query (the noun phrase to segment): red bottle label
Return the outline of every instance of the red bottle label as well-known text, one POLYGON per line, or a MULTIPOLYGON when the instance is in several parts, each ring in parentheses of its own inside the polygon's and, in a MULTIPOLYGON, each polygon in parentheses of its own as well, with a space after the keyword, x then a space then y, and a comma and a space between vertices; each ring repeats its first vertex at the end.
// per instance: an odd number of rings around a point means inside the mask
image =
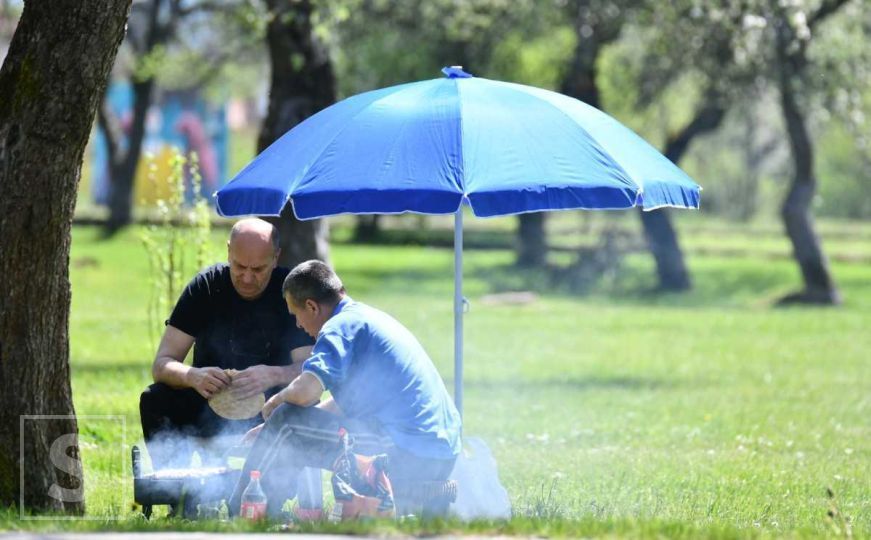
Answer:
POLYGON ((241 517, 250 520, 255 520, 264 519, 266 516, 266 502, 242 502, 240 512, 241 517))

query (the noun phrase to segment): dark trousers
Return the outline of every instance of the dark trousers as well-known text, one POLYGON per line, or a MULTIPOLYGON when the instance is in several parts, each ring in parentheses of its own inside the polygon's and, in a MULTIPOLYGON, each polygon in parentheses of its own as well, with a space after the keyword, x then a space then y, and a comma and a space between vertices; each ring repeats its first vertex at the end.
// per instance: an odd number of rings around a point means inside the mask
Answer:
POLYGON ((452 471, 456 459, 442 460, 418 457, 392 445, 389 438, 362 422, 341 417, 314 407, 300 407, 284 403, 274 411, 258 436, 246 460, 241 477, 228 502, 228 509, 233 516, 239 512, 242 493, 249 483, 250 470, 261 471, 261 485, 267 497, 267 511, 270 516, 279 518, 285 501, 296 497, 297 477, 304 466, 331 470, 342 449, 338 433, 340 428, 345 428, 354 440, 354 453, 368 455, 386 453, 389 458, 388 475, 395 489, 411 483, 446 480, 452 471))
POLYGON ((154 470, 189 466, 195 447, 190 437, 209 438, 221 435, 242 435, 249 429, 262 422, 262 418, 259 414, 250 420, 227 420, 214 413, 204 398, 191 388, 176 389, 162 383, 155 383, 148 387, 140 396, 140 414, 144 438, 154 470))

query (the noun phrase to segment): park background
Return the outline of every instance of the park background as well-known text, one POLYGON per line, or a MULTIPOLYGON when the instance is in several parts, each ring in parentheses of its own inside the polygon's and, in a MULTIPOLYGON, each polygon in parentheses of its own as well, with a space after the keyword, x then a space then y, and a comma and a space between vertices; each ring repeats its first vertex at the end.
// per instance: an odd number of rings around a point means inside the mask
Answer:
MULTIPOLYGON (((139 438, 137 395, 148 384, 157 331, 170 298, 203 261, 222 260, 227 222, 195 212, 197 195, 209 195, 277 135, 317 109, 355 93, 402 82, 439 77, 442 65, 459 65, 476 75, 558 90, 603 108, 665 152, 704 187, 700 212, 656 212, 658 223, 643 222, 635 211, 561 213, 466 221, 466 293, 473 307, 466 319, 466 434, 484 437, 494 452, 517 518, 482 530, 551 534, 864 536, 871 532, 871 240, 871 154, 866 117, 871 108, 869 12, 864 1, 760 2, 483 1, 188 2, 134 1, 125 39, 85 158, 69 260, 73 295, 70 324, 70 356, 73 399, 80 422, 89 526, 112 528, 215 527, 160 519, 145 525, 133 507, 126 448, 139 438), (780 216, 784 200, 806 169, 808 156, 816 190, 809 206, 830 273, 828 290, 810 295, 780 216), (197 151, 198 173, 180 169, 172 148, 197 151), (170 250, 184 257, 167 275, 159 254, 170 250), (798 148, 794 122, 797 114, 810 145, 798 148), (127 427, 102 420, 87 421, 87 416, 121 415, 127 427), (785 45, 776 38, 784 27, 792 34, 785 45)), ((400 216, 380 219, 339 217, 299 233, 329 241, 327 256, 344 278, 351 294, 398 317, 420 338, 450 386, 452 375, 452 219, 400 216)), ((21 6, 6 0, 0 30, 8 42, 21 6)), ((2 515, 1 528, 77 526, 22 521, 12 510, 2 515)))

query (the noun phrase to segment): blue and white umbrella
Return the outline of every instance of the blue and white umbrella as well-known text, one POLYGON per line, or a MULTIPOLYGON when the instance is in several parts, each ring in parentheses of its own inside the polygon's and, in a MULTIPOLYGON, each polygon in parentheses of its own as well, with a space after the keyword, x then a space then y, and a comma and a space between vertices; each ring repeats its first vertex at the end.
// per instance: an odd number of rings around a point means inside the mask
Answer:
POLYGON ((476 216, 485 217, 564 209, 622 209, 638 206, 648 210, 664 207, 699 208, 700 187, 686 174, 635 133, 596 108, 561 94, 524 85, 473 77, 458 67, 443 68, 444 78, 405 84, 359 94, 334 104, 300 123, 267 148, 217 193, 217 210, 222 216, 278 215, 289 201, 297 218, 304 220, 340 214, 393 214, 402 213, 455 214, 455 402, 462 411, 462 205, 468 205, 476 216))

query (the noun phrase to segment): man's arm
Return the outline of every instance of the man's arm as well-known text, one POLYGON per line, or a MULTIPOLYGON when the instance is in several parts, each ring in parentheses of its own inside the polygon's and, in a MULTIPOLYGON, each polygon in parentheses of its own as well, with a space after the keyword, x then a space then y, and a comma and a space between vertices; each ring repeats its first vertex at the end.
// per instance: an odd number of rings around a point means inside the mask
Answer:
POLYGON ((261 412, 265 420, 269 418, 274 409, 283 403, 289 403, 304 407, 308 407, 317 403, 324 391, 324 387, 316 376, 309 372, 304 372, 292 381, 287 387, 267 401, 261 412))
POLYGON ((175 388, 193 388, 205 398, 226 387, 230 381, 229 377, 219 368, 214 367, 198 368, 186 365, 183 362, 194 342, 194 338, 171 325, 167 325, 160 343, 152 368, 152 374, 155 382, 161 382, 175 388))
POLYGON ((331 395, 316 405, 317 408, 321 409, 336 415, 342 416, 343 414, 340 408, 331 395))
POLYGON ((239 372, 233 379, 233 387, 239 398, 244 399, 263 392, 270 388, 278 386, 286 386, 302 373, 302 364, 310 355, 312 346, 294 348, 291 352, 292 365, 276 366, 256 365, 239 372))

